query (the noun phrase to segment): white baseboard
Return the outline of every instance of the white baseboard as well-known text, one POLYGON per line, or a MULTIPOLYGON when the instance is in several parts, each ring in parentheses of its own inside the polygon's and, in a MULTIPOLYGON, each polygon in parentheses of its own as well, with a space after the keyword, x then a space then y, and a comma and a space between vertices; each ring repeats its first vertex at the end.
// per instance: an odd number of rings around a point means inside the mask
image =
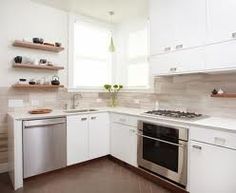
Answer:
POLYGON ((3 173, 8 172, 8 163, 4 163, 0 164, 0 173, 3 173))

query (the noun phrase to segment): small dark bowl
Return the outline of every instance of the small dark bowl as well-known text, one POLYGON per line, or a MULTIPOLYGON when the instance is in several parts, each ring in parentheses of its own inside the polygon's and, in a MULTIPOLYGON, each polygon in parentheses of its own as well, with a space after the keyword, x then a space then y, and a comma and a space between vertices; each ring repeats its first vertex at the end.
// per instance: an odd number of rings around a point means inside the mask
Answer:
POLYGON ((40 42, 40 38, 33 38, 33 43, 39 44, 40 42))
POLYGON ((47 60, 45 59, 40 59, 39 63, 42 64, 46 64, 47 62, 47 60))
POLYGON ((22 63, 22 56, 17 56, 14 58, 14 62, 17 63, 22 63))
POLYGON ((53 85, 60 85, 60 82, 57 80, 52 80, 51 83, 53 85))
POLYGON ((61 47, 62 44, 58 42, 55 42, 55 46, 57 47, 61 47))
POLYGON ((37 83, 33 81, 29 81, 30 86, 31 85, 35 85, 37 83))

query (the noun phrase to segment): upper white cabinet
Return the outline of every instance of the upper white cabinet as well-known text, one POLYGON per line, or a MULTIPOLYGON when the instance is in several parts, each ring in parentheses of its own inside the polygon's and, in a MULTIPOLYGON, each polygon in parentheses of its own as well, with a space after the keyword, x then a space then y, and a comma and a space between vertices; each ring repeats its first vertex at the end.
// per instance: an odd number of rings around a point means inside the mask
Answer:
POLYGON ((149 14, 150 16, 150 46, 151 58, 150 56, 151 70, 152 74, 156 76, 205 72, 217 72, 235 70, 236 66, 236 58, 234 52, 236 45, 236 24, 233 20, 236 16, 236 0, 180 0, 149 0, 150 4, 149 14))
POLYGON ((207 0, 207 15, 208 21, 207 19, 208 27, 208 40, 210 43, 214 42, 218 42, 232 39, 232 38, 236 39, 236 22, 235 24, 234 20, 236 17, 236 1, 234 0, 207 0))
POLYGON ((92 114, 89 118, 89 158, 92 159, 104 156, 109 154, 110 148, 109 149, 110 143, 110 134, 109 129, 110 131, 109 118, 109 114, 107 113, 99 113, 95 114, 92 114))
POLYGON ((150 70, 153 75, 166 75, 173 74, 188 73, 200 71, 205 68, 205 60, 204 55, 205 49, 203 48, 196 48, 192 49, 189 49, 173 52, 166 54, 162 54, 151 57, 149 61, 150 63, 151 70, 150 70))
POLYGON ((206 5, 205 0, 181 0, 181 2, 178 0, 150 0, 149 8, 150 28, 150 35, 151 39, 150 44, 151 48, 150 49, 151 55, 155 55, 161 53, 193 47, 205 44, 206 32, 206 5))
POLYGON ((210 45, 206 47, 206 70, 212 71, 217 70, 224 70, 236 68, 236 56, 235 52, 236 48, 236 41, 227 41, 222 43, 210 45))
POLYGON ((67 165, 77 164, 78 163, 92 159, 104 156, 109 154, 109 113, 93 113, 95 114, 83 115, 77 115, 67 116, 67 165))

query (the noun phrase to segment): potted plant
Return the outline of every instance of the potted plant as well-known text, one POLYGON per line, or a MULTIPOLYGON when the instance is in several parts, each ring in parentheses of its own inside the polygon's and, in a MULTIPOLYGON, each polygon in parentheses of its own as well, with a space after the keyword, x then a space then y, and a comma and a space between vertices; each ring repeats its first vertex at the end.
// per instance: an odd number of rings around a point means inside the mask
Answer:
POLYGON ((123 85, 119 85, 115 84, 116 85, 105 84, 104 87, 110 94, 111 98, 111 106, 113 107, 117 106, 117 95, 119 91, 123 88, 123 85))

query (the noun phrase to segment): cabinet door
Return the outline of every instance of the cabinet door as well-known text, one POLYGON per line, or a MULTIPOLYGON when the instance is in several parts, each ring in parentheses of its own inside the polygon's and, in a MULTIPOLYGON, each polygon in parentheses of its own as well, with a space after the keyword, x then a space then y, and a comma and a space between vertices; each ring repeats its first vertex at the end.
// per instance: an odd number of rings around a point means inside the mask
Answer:
POLYGON ((109 128, 109 114, 107 113, 99 113, 95 114, 91 114, 89 118, 89 158, 92 159, 93 159, 104 156, 109 154, 109 145, 110 147, 109 140, 109 135, 110 137, 109 128))
POLYGON ((128 130, 128 140, 127 138, 128 143, 127 146, 129 146, 127 153, 127 163, 136 167, 138 166, 137 163, 137 137, 136 132, 137 134, 137 129, 133 127, 129 127, 127 128, 128 130))
POLYGON ((195 49, 191 49, 181 50, 177 52, 176 53, 176 72, 179 73, 183 72, 184 73, 189 73, 193 72, 204 71, 205 67, 206 67, 205 62, 205 48, 193 48, 195 49))
POLYGON ((111 132, 110 138, 111 144, 111 155, 121 160, 123 160, 123 156, 122 154, 124 150, 123 149, 124 145, 124 141, 123 137, 125 132, 122 125, 121 124, 113 123, 111 125, 111 129, 110 134, 111 132))
POLYGON ((111 130, 111 155, 125 162, 134 166, 137 166, 137 142, 136 129, 132 127, 120 124, 114 123, 112 123, 111 130))
POLYGON ((150 71, 152 75, 157 76, 155 75, 171 74, 177 71, 177 65, 178 65, 177 61, 177 57, 176 52, 173 52, 173 53, 157 55, 158 56, 153 56, 149 59, 150 65, 150 71))
POLYGON ((229 149, 197 142, 192 141, 190 148, 190 160, 189 183, 189 189, 191 193, 236 193, 236 185, 235 181, 236 175, 236 169, 235 165, 236 161, 236 150, 229 149))
POLYGON ((205 44, 206 35, 206 0, 181 0, 181 2, 178 0, 150 0, 149 12, 150 24, 150 49, 151 55, 153 55, 173 50, 192 47, 205 44))
POLYGON ((151 72, 154 76, 157 75, 168 75, 175 74, 188 73, 202 71, 205 69, 205 49, 203 48, 193 48, 195 49, 190 49, 182 50, 174 52, 167 54, 161 54, 150 58, 150 64, 151 72))
POLYGON ((150 54, 153 55, 167 51, 169 51, 174 41, 174 29, 175 27, 173 22, 174 14, 174 7, 173 0, 150 0, 149 3, 149 9, 150 29, 150 54))
POLYGON ((204 45, 206 40, 206 20, 207 22, 206 13, 206 0, 181 0, 181 2, 178 0, 172 0, 171 3, 173 3, 174 9, 174 14, 173 23, 175 24, 174 35, 175 40, 174 41, 174 49, 177 50, 183 48, 188 48, 198 46, 200 45, 204 45))
POLYGON ((73 116, 68 116, 67 119, 67 165, 70 165, 82 162, 88 160, 88 155, 89 149, 88 151, 89 143, 88 145, 89 140, 88 135, 89 135, 88 126, 88 116, 86 115, 77 115, 73 116))
MULTIPOLYGON (((234 20, 236 17, 236 1, 234 0, 207 0, 208 4, 208 40, 211 42, 217 42, 232 39, 232 34, 236 32, 236 22, 235 24, 234 20)), ((236 37, 236 33, 234 36, 236 37)))
POLYGON ((222 43, 209 46, 206 47, 206 59, 207 69, 211 70, 212 69, 216 69, 235 68, 236 66, 236 56, 235 52, 236 46, 236 41, 230 41, 228 42, 222 43))

